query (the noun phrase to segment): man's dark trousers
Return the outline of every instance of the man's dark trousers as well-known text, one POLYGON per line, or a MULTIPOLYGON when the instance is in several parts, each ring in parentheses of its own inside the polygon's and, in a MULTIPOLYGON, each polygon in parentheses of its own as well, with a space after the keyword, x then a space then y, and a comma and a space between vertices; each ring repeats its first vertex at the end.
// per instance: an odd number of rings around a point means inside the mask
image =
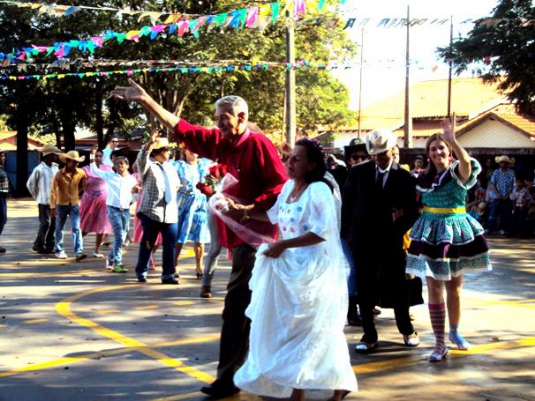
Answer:
POLYGON ((233 377, 235 372, 244 362, 248 352, 249 344, 250 321, 245 315, 245 311, 251 300, 251 292, 249 288, 249 282, 255 262, 256 249, 250 245, 242 244, 233 248, 232 269, 229 281, 227 287, 227 294, 225 298, 225 304, 222 316, 223 320, 223 324, 221 334, 219 362, 217 372, 217 381, 224 386, 228 386, 233 385, 233 377))
POLYGON ((55 218, 51 214, 50 205, 38 204, 39 216, 39 227, 37 236, 34 242, 34 246, 41 250, 50 251, 54 251, 54 246, 55 218))

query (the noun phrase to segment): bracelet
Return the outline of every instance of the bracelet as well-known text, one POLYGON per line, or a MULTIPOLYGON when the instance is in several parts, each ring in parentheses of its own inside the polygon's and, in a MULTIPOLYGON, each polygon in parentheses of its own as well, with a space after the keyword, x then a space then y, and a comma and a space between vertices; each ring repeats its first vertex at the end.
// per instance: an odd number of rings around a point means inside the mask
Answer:
POLYGON ((91 161, 95 160, 95 156, 92 154, 91 153, 89 157, 90 161, 91 161))

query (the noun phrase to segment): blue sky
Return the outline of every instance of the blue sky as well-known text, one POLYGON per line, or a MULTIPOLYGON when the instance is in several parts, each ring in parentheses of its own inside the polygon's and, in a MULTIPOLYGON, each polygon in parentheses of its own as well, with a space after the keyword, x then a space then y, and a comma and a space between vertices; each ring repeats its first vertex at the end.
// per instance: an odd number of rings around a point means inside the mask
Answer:
MULTIPOLYGON (((383 18, 405 18, 407 13, 407 5, 409 5, 411 18, 448 18, 453 15, 454 27, 454 36, 464 35, 472 28, 473 24, 458 24, 468 18, 478 18, 490 15, 499 0, 451 0, 447 1, 425 0, 411 0, 407 1, 393 0, 375 0, 371 1, 349 0, 344 10, 345 16, 357 16, 357 21, 363 18, 371 18, 375 23, 367 23, 364 32, 364 57, 366 61, 363 68, 362 97, 363 106, 374 102, 404 88, 405 82, 405 62, 406 28, 377 28, 377 23, 383 18)), ((410 52, 414 67, 411 67, 411 82, 434 79, 444 79, 448 77, 448 67, 437 58, 435 51, 438 46, 445 46, 449 43, 450 23, 440 25, 424 25, 411 28, 410 39, 411 45, 410 52)), ((358 109, 359 69, 355 68, 335 73, 349 88, 351 93, 351 109, 358 109)), ((362 28, 354 28, 349 31, 354 42, 361 43, 362 28)), ((359 54, 357 61, 361 59, 359 54)))

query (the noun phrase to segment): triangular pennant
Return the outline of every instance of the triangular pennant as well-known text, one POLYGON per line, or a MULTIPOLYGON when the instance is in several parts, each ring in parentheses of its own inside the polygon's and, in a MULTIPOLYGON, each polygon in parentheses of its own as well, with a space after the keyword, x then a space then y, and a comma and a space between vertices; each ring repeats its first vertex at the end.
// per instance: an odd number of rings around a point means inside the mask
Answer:
POLYGON ((251 29, 254 23, 258 17, 259 9, 258 7, 252 7, 247 10, 246 22, 246 26, 251 29))
POLYGON ((280 13, 280 3, 278 2, 274 2, 276 3, 271 3, 272 22, 274 25, 280 13))

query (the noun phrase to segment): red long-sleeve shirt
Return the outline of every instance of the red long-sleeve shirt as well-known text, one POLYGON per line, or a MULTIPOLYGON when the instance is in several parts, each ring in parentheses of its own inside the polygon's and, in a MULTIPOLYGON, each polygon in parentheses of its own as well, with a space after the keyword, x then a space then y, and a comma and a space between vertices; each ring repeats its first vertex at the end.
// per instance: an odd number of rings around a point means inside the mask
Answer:
MULTIPOLYGON (((288 179, 286 171, 274 145, 266 136, 260 133, 252 132, 246 129, 238 143, 234 144, 222 135, 218 129, 209 129, 191 124, 181 119, 176 127, 174 135, 176 140, 184 143, 186 148, 202 157, 205 157, 227 166, 227 172, 231 174, 238 180, 238 184, 234 186, 227 192, 244 204, 255 204, 255 208, 267 210, 273 205, 284 184, 288 179)), ((277 227, 265 222, 250 220, 243 224, 257 233, 275 238, 277 234, 277 227)), ((222 245, 231 249, 245 242, 227 228, 225 235, 221 235, 222 245)))

